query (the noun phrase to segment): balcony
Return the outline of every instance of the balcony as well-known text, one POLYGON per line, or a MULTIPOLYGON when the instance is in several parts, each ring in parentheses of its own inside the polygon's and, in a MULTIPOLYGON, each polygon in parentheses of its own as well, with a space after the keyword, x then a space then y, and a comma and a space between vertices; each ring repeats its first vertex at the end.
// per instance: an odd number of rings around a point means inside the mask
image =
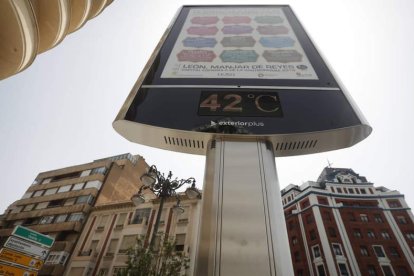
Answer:
POLYGON ((64 274, 65 269, 63 265, 59 264, 51 265, 45 264, 39 272, 38 275, 41 276, 47 276, 45 275, 52 276, 60 276, 64 274))
POLYGON ((74 245, 74 242, 68 241, 56 241, 53 245, 50 251, 62 251, 71 252, 72 249, 74 245))
POLYGON ((98 190, 96 189, 84 189, 82 190, 78 190, 66 192, 58 193, 50 195, 38 196, 38 197, 22 199, 19 200, 14 203, 16 205, 24 205, 55 200, 71 198, 72 197, 77 197, 83 195, 88 195, 90 194, 96 197, 97 193, 98 195, 98 190))
POLYGON ((42 233, 46 232, 47 233, 54 232, 69 231, 80 232, 82 228, 82 223, 78 221, 73 221, 69 222, 66 222, 51 224, 33 225, 29 227, 35 231, 42 233))
POLYGON ((42 209, 23 212, 18 213, 14 214, 9 214, 7 220, 18 220, 30 218, 40 217, 48 215, 66 214, 79 212, 88 213, 91 208, 91 206, 85 203, 83 204, 77 204, 70 206, 65 206, 49 208, 42 209))

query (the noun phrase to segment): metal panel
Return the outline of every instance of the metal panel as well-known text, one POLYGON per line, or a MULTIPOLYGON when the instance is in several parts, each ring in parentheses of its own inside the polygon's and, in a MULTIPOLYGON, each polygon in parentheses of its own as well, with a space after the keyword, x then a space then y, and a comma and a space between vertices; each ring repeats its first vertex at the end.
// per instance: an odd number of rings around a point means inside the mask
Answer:
POLYGON ((293 271, 278 182, 272 149, 267 147, 265 142, 258 141, 254 142, 223 141, 212 142, 207 154, 206 171, 199 239, 197 254, 196 275, 204 276, 219 275, 270 275, 293 275, 293 271))

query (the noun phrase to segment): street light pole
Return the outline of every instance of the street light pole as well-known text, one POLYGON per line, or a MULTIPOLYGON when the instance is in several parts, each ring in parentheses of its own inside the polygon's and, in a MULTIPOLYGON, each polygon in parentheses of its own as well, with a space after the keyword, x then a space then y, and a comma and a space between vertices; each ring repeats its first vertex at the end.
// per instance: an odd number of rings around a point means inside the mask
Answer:
POLYGON ((163 211, 163 209, 165 198, 164 196, 160 196, 160 203, 156 219, 154 226, 153 232, 151 238, 149 247, 152 252, 154 248, 155 239, 158 232, 159 225, 162 211, 163 211))
POLYGON ((180 204, 180 200, 176 192, 176 190, 182 187, 187 184, 191 184, 191 186, 186 189, 186 193, 188 197, 192 199, 197 198, 201 198, 201 194, 195 186, 195 179, 191 177, 187 179, 177 179, 172 180, 172 175, 171 170, 166 178, 163 173, 158 171, 155 165, 152 165, 148 170, 148 172, 139 177, 143 184, 139 190, 137 194, 133 195, 131 199, 133 203, 138 206, 146 201, 143 195, 143 191, 147 189, 151 190, 160 200, 159 210, 158 211, 152 235, 150 242, 150 250, 153 251, 154 249, 156 235, 157 235, 160 222, 161 215, 166 198, 171 197, 175 197, 177 200, 177 204, 172 208, 174 208, 183 212, 183 210, 180 204))

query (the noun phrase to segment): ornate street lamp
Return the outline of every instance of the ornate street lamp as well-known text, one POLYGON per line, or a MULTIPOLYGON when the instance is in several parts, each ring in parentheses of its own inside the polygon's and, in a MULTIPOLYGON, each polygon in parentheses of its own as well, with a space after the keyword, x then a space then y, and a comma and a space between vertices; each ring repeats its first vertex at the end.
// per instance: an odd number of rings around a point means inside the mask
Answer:
POLYGON ((147 189, 151 190, 160 200, 159 210, 157 214, 153 232, 150 243, 150 250, 153 250, 156 235, 157 235, 159 225, 165 199, 169 197, 175 197, 177 200, 177 204, 173 206, 173 211, 177 213, 183 213, 184 211, 183 207, 180 204, 180 200, 176 192, 176 190, 187 184, 191 184, 191 187, 187 188, 186 193, 190 199, 201 198, 201 194, 199 190, 195 187, 195 179, 191 177, 187 179, 177 179, 172 180, 172 175, 171 170, 166 178, 164 173, 160 173, 154 164, 148 170, 148 172, 142 175, 140 179, 143 184, 139 190, 137 194, 133 195, 131 199, 135 206, 138 206, 146 201, 142 192, 147 189))

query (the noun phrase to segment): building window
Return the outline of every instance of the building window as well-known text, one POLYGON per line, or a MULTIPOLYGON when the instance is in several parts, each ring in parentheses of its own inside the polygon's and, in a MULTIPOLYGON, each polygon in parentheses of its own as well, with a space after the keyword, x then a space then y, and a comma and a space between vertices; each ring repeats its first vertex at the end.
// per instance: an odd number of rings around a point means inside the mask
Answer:
POLYGON ((374 245, 372 246, 373 248, 375 253, 378 258, 382 258, 386 257, 385 253, 382 246, 378 245, 374 245))
POLYGON ((60 214, 62 215, 58 215, 55 221, 55 223, 58 223, 65 222, 68 216, 67 214, 60 214))
POLYGON ((398 274, 396 275, 403 276, 409 276, 408 270, 403 266, 400 266, 396 269, 398 269, 398 274))
POLYGON ((90 175, 91 171, 92 170, 86 170, 82 172, 80 176, 81 177, 85 177, 90 175))
POLYGON ((336 188, 337 192, 338 193, 342 193, 342 189, 338 187, 336 188))
POLYGON ((38 203, 35 208, 37 210, 43 209, 47 208, 47 207, 49 203, 50 202, 40 202, 42 203, 38 203))
POLYGON ((75 204, 83 204, 88 203, 86 204, 92 205, 94 198, 92 195, 82 195, 84 196, 80 196, 76 198, 76 200, 75 204))
POLYGON ((360 188, 361 195, 362 194, 366 194, 367 193, 365 189, 364 188, 360 188))
POLYGON ((374 194, 373 190, 371 189, 373 188, 369 188, 370 194, 374 194))
POLYGON ((105 228, 109 215, 106 215, 102 216, 100 221, 97 227, 97 230, 103 230, 105 228))
POLYGON ((75 204, 76 198, 70 198, 66 199, 64 206, 70 206, 75 204))
POLYGON ((52 180, 52 178, 48 178, 44 179, 41 183, 42 184, 47 184, 51 182, 52 180))
POLYGON ((355 188, 356 193, 359 194, 360 194, 360 192, 358 188, 355 188))
POLYGON ((144 222, 144 220, 146 224, 147 223, 150 215, 151 208, 145 208, 141 209, 137 209, 132 220, 131 224, 140 224, 144 222))
POLYGON ((78 221, 83 222, 85 218, 85 215, 82 213, 72 213, 69 217, 68 221, 78 221))
MULTIPOLYGON (((97 276, 107 276, 109 271, 108 268, 101 268, 98 273, 97 276)), ((69 274, 72 275, 77 275, 75 274, 69 274)), ((81 275, 80 273, 79 275, 81 275)))
POLYGON ((370 238, 375 238, 376 237, 374 232, 372 230, 368 230, 367 233, 367 237, 370 238))
POLYGON ((295 251, 294 254, 294 261, 296 262, 300 262, 301 260, 301 256, 299 251, 295 251))
POLYGON ((26 221, 24 220, 17 220, 13 222, 13 226, 22 225, 24 225, 22 224, 26 221))
POLYGON ((324 205, 329 205, 328 202, 328 200, 324 197, 318 197, 318 200, 319 204, 324 205))
POLYGON ((341 250, 341 245, 336 243, 333 243, 332 245, 333 251, 336 256, 343 256, 342 249, 341 250))
POLYGON ((405 216, 398 216, 397 219, 400 224, 407 224, 407 220, 405 216))
POLYGON ((49 253, 48 257, 45 262, 45 264, 50 264, 55 265, 59 264, 64 265, 69 255, 69 253, 64 251, 53 251, 49 253))
POLYGON ((85 183, 83 181, 82 183, 78 183, 73 185, 72 191, 77 190, 82 190, 85 183))
POLYGON ((329 227, 328 230, 329 236, 332 237, 336 237, 337 236, 335 228, 331 227, 329 227))
POLYGON ((135 235, 127 235, 123 237, 120 247, 118 251, 120 253, 127 253, 128 249, 133 247, 136 244, 137 240, 137 236, 135 235))
POLYGON ((413 232, 410 232, 406 233, 406 236, 408 240, 413 241, 414 241, 414 233, 413 232))
POLYGON ((50 201, 47 207, 47 208, 60 207, 64 205, 65 200, 64 199, 60 199, 58 200, 54 200, 50 201))
POLYGON ((360 230, 358 229, 354 229, 353 233, 354 237, 358 238, 362 238, 362 235, 360 230))
POLYGON ((36 204, 30 204, 25 206, 24 205, 23 211, 30 211, 34 209, 35 205, 36 204))
POLYGON ((345 263, 338 263, 339 271, 341 276, 349 276, 348 268, 347 267, 345 263))
POLYGON ((59 188, 50 188, 52 189, 48 189, 46 190, 44 195, 49 195, 56 194, 56 193, 58 189, 59 188))
POLYGON ((72 185, 67 185, 59 187, 58 192, 59 193, 67 192, 71 190, 72 185))
POLYGON ((40 218, 36 217, 33 217, 29 218, 24 221, 24 225, 35 225, 39 224, 40 218))
POLYGON ((31 197, 33 193, 31 192, 26 192, 22 197, 22 199, 30 198, 31 197))
POLYGON ((309 233, 310 237, 311 240, 315 240, 316 238, 316 232, 313 230, 312 229, 309 233))
POLYGON ((324 267, 322 264, 317 266, 317 270, 318 276, 326 276, 324 267))
POLYGON ((375 222, 380 223, 384 222, 383 221, 382 216, 379 214, 374 214, 374 218, 375 222))
POLYGON ((360 251, 362 256, 369 256, 369 253, 367 247, 363 246, 360 246, 360 251))
POLYGON ((45 216, 41 218, 39 224, 48 224, 52 223, 52 222, 54 218, 54 216, 45 216))
POLYGON ((113 271, 112 275, 115 276, 120 275, 124 275, 126 273, 127 267, 121 266, 117 267, 115 267, 114 266, 113 271))
POLYGON ((123 226, 125 223, 125 221, 127 217, 127 213, 121 213, 118 218, 116 225, 117 226, 123 226))
POLYGON ((303 209, 309 206, 310 205, 309 200, 305 199, 307 200, 303 200, 301 203, 301 208, 303 209))
POLYGON ((312 247, 312 248, 314 259, 321 257, 321 253, 320 250, 319 245, 316 245, 312 247))
POLYGON ((91 171, 91 175, 97 174, 101 174, 105 175, 107 171, 106 167, 101 167, 99 168, 95 168, 91 171))
POLYGON ((184 251, 185 240, 186 236, 185 234, 178 234, 176 235, 175 244, 175 251, 181 252, 184 251))
POLYGON ((368 275, 371 276, 377 276, 377 274, 374 266, 373 265, 369 265, 367 268, 368 272, 368 275))
POLYGON ((325 211, 323 214, 323 219, 326 221, 331 221, 331 216, 329 212, 325 211))
POLYGON ((368 221, 368 216, 365 214, 360 214, 360 218, 362 222, 368 222, 369 220, 368 221))
POLYGON ((288 223, 288 227, 290 231, 291 230, 295 228, 295 222, 292 220, 291 219, 288 223))
POLYGON ((384 229, 381 233, 382 237, 387 240, 391 239, 390 234, 385 230, 384 229))
POLYGON ((95 181, 88 181, 85 186, 85 189, 92 188, 94 188, 98 190, 101 188, 102 184, 102 182, 97 180, 93 180, 95 181))
POLYGON ((35 198, 33 197, 37 197, 42 196, 45 190, 37 190, 39 191, 35 191, 32 197, 35 198))
POLYGON ((106 256, 113 256, 116 250, 117 245, 119 240, 117 239, 111 239, 111 240, 108 247, 106 254, 106 256))
POLYGON ((314 215, 308 215, 307 214, 306 219, 307 224, 309 224, 313 222, 314 221, 313 216, 314 215))
POLYGON ((81 173, 79 172, 71 172, 73 173, 68 173, 56 176, 53 177, 50 182, 53 182, 60 181, 68 179, 77 178, 79 177, 81 173))
POLYGON ((381 268, 384 274, 384 276, 393 276, 395 275, 392 270, 391 266, 387 265, 381 265, 381 268))
POLYGON ((397 208, 401 207, 401 205, 399 201, 397 200, 389 200, 387 201, 390 208, 397 208))
POLYGON ((399 259, 400 255, 397 248, 395 247, 389 247, 389 250, 390 256, 394 257, 398 257, 399 259))
POLYGON ((350 194, 354 194, 354 189, 350 188, 348 190, 350 194))

